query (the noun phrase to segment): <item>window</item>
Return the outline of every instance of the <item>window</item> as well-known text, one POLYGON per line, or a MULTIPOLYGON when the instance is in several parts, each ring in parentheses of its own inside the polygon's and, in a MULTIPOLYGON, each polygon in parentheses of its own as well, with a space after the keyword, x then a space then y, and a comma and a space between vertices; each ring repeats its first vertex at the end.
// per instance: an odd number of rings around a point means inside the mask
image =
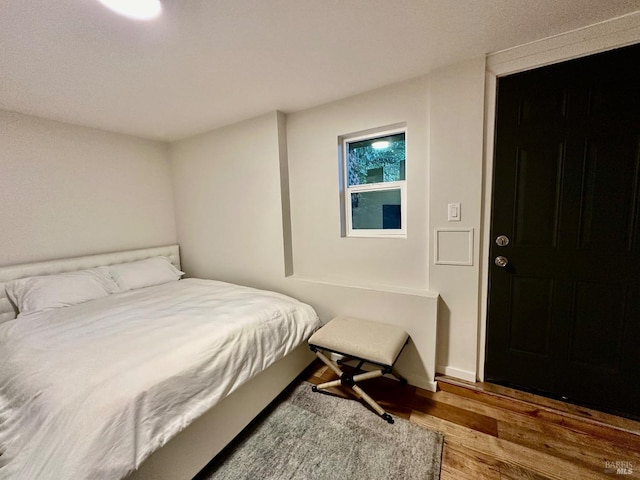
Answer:
POLYGON ((406 129, 402 128, 365 135, 342 137, 342 147, 344 190, 344 208, 346 237, 406 237, 406 175, 405 170, 406 148, 405 143, 406 129))

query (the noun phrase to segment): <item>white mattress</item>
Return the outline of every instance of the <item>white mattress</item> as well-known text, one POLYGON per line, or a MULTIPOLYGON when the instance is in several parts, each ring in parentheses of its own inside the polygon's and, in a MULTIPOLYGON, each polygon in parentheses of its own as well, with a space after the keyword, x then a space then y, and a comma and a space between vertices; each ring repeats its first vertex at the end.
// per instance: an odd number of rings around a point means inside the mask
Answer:
POLYGON ((287 354, 312 334, 321 324, 310 306, 280 294, 208 280, 188 279, 158 286, 120 293, 79 305, 23 316, 0 326, 0 479, 96 479, 121 478, 139 466, 143 460, 207 410, 250 378, 287 354))

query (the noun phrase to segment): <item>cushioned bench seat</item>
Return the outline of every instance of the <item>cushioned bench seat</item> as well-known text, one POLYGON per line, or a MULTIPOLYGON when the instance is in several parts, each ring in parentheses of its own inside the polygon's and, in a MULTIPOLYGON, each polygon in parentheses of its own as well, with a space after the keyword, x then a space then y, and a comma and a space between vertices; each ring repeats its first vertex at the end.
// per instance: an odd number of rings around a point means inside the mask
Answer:
POLYGON ((401 328, 391 325, 352 317, 340 316, 335 318, 320 329, 309 340, 309 344, 334 352, 369 361, 369 362, 387 366, 392 366, 408 339, 408 334, 401 328))
POLYGON ((310 337, 309 346, 323 362, 339 376, 339 380, 324 383, 313 387, 314 391, 322 390, 340 385, 349 386, 386 421, 393 423, 392 417, 387 413, 355 383, 387 374, 391 374, 404 381, 393 369, 394 364, 409 339, 408 333, 399 327, 378 322, 345 316, 339 316, 329 322, 310 337), (382 367, 382 369, 357 375, 349 375, 341 370, 339 366, 324 355, 323 350, 343 355, 361 361, 356 368, 357 372, 364 363, 371 363, 382 367))

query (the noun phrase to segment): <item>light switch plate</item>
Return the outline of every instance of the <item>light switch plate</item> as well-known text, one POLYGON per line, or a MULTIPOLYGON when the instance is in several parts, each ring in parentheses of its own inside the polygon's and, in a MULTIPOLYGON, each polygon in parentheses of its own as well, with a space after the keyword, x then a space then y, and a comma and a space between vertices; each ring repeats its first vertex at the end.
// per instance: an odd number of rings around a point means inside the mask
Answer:
POLYGON ((461 219, 461 212, 460 207, 461 209, 460 203, 449 203, 448 206, 448 221, 451 222, 459 222, 461 219))

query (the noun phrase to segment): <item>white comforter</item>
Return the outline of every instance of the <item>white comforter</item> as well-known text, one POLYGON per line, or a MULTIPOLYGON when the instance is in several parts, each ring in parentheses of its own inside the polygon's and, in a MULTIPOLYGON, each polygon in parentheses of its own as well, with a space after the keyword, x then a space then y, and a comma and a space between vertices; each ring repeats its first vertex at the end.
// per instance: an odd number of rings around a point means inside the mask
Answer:
POLYGON ((291 351, 320 326, 312 307, 280 294, 206 280, 188 279, 163 285, 121 293, 75 306, 27 315, 0 325, 0 479, 97 479, 120 478, 139 466, 143 460, 207 410, 246 381, 291 351))

